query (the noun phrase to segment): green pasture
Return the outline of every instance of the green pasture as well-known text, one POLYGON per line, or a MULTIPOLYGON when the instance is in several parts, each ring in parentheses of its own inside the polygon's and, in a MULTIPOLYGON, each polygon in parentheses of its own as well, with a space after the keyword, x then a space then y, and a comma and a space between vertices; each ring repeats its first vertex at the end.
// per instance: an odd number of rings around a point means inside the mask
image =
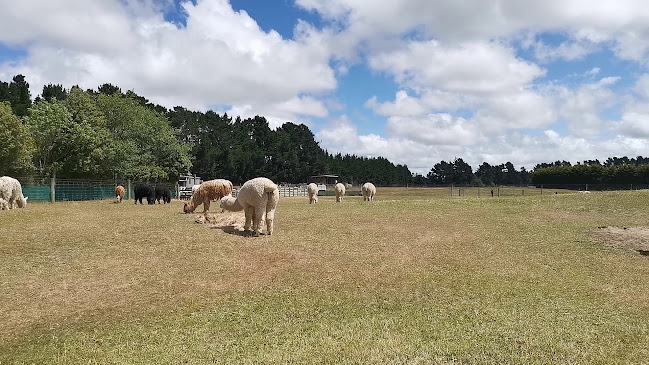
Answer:
MULTIPOLYGON (((378 189, 374 203, 363 202, 362 197, 349 196, 340 204, 330 196, 321 196, 317 205, 309 205, 306 197, 281 198, 275 216, 275 232, 272 236, 244 237, 225 227, 195 223, 196 214, 182 215, 182 201, 153 206, 113 203, 109 200, 28 204, 27 208, 0 212, 0 364, 287 364, 471 364, 475 363, 498 364, 608 364, 647 363, 649 352, 649 258, 634 251, 592 239, 588 233, 601 227, 649 227, 649 192, 641 191, 510 195, 492 198, 483 193, 452 197, 432 189, 378 189)), ((213 203, 212 214, 219 217, 218 203, 213 203)))

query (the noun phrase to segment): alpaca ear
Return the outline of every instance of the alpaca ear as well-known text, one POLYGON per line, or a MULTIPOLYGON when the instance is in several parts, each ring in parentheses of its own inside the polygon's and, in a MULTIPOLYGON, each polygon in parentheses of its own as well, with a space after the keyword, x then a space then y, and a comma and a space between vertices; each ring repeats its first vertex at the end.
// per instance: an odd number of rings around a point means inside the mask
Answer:
POLYGON ((24 197, 25 200, 27 201, 28 200, 28 196, 24 197))

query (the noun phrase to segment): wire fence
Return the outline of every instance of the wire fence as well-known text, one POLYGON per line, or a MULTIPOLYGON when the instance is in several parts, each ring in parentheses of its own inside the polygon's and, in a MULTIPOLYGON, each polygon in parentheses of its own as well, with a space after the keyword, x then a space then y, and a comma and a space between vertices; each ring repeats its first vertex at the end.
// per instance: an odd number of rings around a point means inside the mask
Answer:
MULTIPOLYGON (((125 187, 125 195, 124 199, 132 199, 134 195, 133 187, 136 185, 128 180, 86 180, 64 179, 54 179, 47 177, 15 177, 21 182, 23 195, 29 198, 29 202, 75 201, 94 200, 111 199, 115 197, 115 188, 119 185, 125 187)), ((155 186, 166 186, 171 190, 172 196, 176 196, 176 188, 175 184, 167 183, 159 183, 155 186)))
MULTIPOLYGON (((541 185, 517 186, 445 186, 398 186, 377 187, 378 190, 393 189, 396 193, 402 191, 424 195, 443 197, 489 197, 545 195, 597 191, 649 190, 649 184, 545 184, 541 185)), ((127 190, 124 199, 134 199, 133 189, 136 183, 125 179, 99 180, 52 179, 48 177, 31 177, 15 177, 22 183, 23 195, 28 197, 30 202, 73 201, 111 199, 115 197, 115 186, 122 185, 127 190)), ((278 187, 280 197, 308 197, 307 184, 295 184, 278 187)), ((178 197, 178 185, 174 182, 164 182, 150 185, 162 185, 169 188, 173 197, 178 197)), ((361 186, 351 186, 346 189, 345 196, 362 196, 361 186)), ((333 186, 326 186, 325 190, 319 190, 318 196, 335 196, 333 186)), ((238 190, 236 186, 232 194, 236 197, 238 190)))
POLYGON ((479 187, 477 186, 463 186, 459 187, 453 186, 443 188, 449 189, 449 195, 459 197, 466 196, 489 197, 512 196, 526 196, 557 194, 599 191, 621 191, 644 190, 649 189, 649 184, 543 184, 541 185, 514 186, 479 187))

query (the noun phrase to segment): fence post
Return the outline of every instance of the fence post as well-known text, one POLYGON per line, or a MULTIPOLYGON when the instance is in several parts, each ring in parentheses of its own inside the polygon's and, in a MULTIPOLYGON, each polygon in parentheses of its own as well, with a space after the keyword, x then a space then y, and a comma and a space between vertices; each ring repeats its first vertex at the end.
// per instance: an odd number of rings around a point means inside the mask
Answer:
POLYGON ((500 197, 500 187, 498 187, 497 190, 497 196, 500 197))
POLYGON ((543 184, 541 184, 541 190, 540 191, 542 197, 543 194, 543 184))
POLYGON ((453 195, 453 191, 454 187, 452 183, 451 188, 451 198, 453 195))
POLYGON ((56 175, 55 171, 52 175, 50 182, 50 201, 51 203, 55 203, 55 185, 56 175))
POLYGON ((180 199, 180 195, 179 186, 178 180, 175 184, 176 194, 176 199, 180 199))
POLYGON ((131 193, 130 195, 131 189, 131 179, 129 179, 131 178, 127 179, 127 200, 130 200, 131 198, 131 193))
POLYGON ((586 184, 585 187, 585 191, 588 191, 588 184, 586 184))
POLYGON ((522 190, 522 196, 526 195, 525 194, 525 190, 523 188, 522 190))

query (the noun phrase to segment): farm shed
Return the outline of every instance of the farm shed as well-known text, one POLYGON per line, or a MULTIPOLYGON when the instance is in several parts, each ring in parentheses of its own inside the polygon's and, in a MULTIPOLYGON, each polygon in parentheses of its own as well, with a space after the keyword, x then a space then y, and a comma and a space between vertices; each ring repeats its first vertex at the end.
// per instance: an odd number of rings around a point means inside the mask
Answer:
POLYGON ((318 185, 333 185, 337 183, 338 181, 338 175, 316 175, 314 176, 310 176, 307 180, 307 184, 310 183, 315 183, 318 185))

